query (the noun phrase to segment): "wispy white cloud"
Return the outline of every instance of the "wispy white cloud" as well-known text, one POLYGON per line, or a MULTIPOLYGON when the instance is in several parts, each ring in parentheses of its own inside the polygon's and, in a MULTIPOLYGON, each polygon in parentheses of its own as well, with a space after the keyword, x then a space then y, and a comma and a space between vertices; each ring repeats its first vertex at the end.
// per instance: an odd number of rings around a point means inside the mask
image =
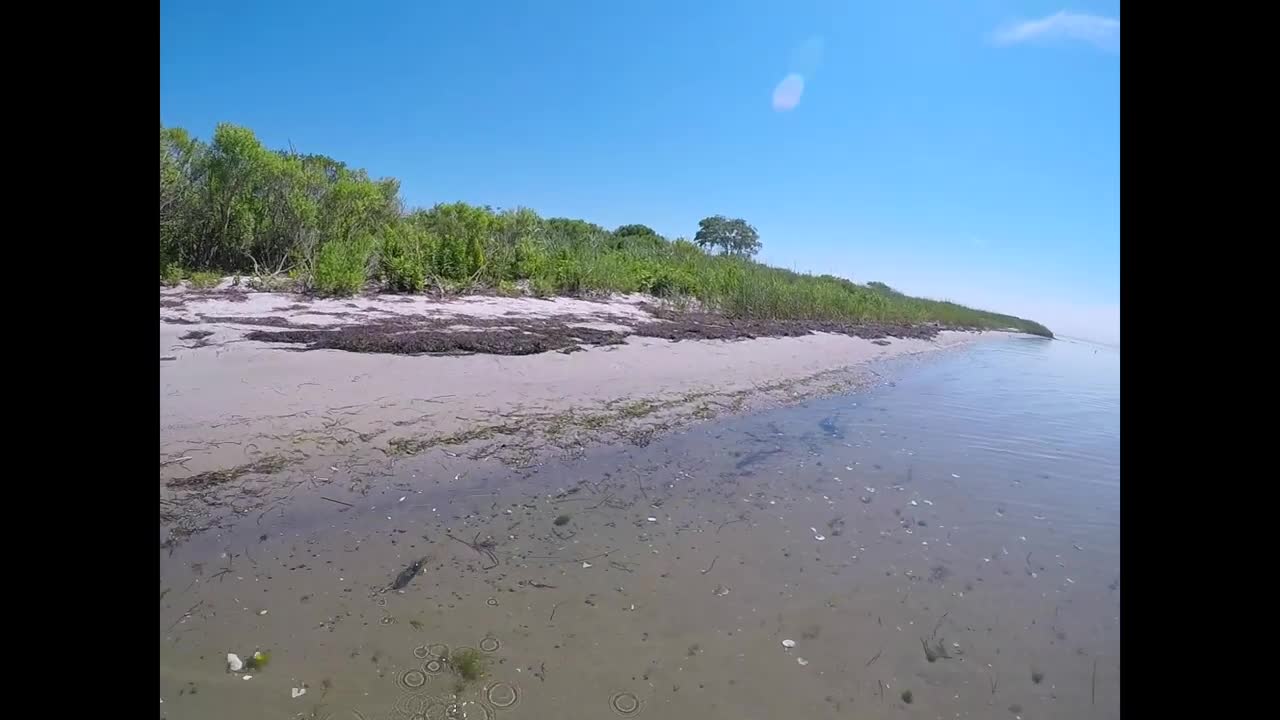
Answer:
POLYGON ((993 34, 993 41, 998 45, 1006 46, 1038 41, 1048 41, 1053 40, 1083 42, 1103 50, 1120 52, 1120 19, 1070 12, 1065 10, 1041 19, 1025 21, 999 29, 993 34))

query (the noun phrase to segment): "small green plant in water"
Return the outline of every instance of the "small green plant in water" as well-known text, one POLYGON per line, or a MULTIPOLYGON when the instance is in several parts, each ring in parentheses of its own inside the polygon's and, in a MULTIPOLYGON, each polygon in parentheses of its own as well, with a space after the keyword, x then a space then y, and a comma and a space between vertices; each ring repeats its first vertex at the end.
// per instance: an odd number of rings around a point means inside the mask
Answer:
POLYGON ((479 680, 486 672, 485 659, 479 651, 471 648, 464 648, 454 652, 450 658, 450 666, 457 678, 455 689, 460 690, 467 683, 479 680))
POLYGON ((260 651, 257 651, 245 662, 244 666, 246 670, 262 670, 269 663, 270 657, 269 653, 260 651))
POLYGON ((571 520, 570 515, 566 514, 562 514, 555 518, 554 523, 557 526, 562 526, 567 524, 571 520))

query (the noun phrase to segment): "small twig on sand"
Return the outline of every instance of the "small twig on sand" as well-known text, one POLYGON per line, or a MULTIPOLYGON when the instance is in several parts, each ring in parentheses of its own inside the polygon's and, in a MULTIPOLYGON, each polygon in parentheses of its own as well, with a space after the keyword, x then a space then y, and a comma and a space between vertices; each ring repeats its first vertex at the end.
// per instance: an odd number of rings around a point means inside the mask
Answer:
POLYGON ((202 599, 186 611, 166 629, 166 633, 170 631, 183 620, 190 616, 192 613, 202 605, 204 601, 202 599))
POLYGON ((883 681, 878 679, 879 689, 879 693, 881 701, 883 702, 884 696, 884 686, 883 681))
POLYGON ((1097 658, 1094 658, 1091 683, 1091 704, 1096 705, 1096 680, 1097 658))
POLYGON ((447 537, 469 547, 489 560, 492 564, 481 568, 487 570, 497 567, 500 563, 494 550, 495 545, 492 539, 486 539, 484 542, 479 540, 480 531, 477 531, 475 538, 470 542, 462 540, 446 532, 447 537))
POLYGON ((345 506, 349 508, 354 506, 353 504, 339 500, 334 499, 326 496, 320 496, 321 499, 327 501, 345 506))
POLYGON ((704 575, 710 572, 713 568, 715 564, 718 559, 718 555, 713 558, 713 559, 707 569, 700 571, 704 575))
POLYGON ((882 647, 863 667, 868 667, 878 659, 881 655, 883 651, 882 647))
POLYGON ((944 612, 937 622, 930 636, 931 640, 936 638, 937 633, 942 623, 949 614, 949 611, 944 612))
POLYGON ((585 509, 589 510, 593 510, 608 504, 614 497, 612 493, 605 495, 605 498, 595 505, 594 505, 585 509))
POLYGON ((726 526, 737 522, 741 522, 745 521, 745 517, 740 516, 732 520, 730 520, 720 524, 717 528, 716 532, 717 534, 726 526))
POLYGON ((559 606, 564 601, 560 601, 555 603, 549 617, 549 622, 554 622, 554 616, 559 606))
POLYGON ((996 692, 998 684, 998 677, 993 676, 991 680, 991 692, 993 696, 996 692))
POLYGON ((637 483, 642 495, 648 501, 649 499, 643 483, 642 477, 638 471, 634 468, 631 469, 636 473, 637 483))
POLYGON ((571 562, 581 562, 597 558, 606 556, 613 552, 612 550, 585 557, 572 559, 571 562))

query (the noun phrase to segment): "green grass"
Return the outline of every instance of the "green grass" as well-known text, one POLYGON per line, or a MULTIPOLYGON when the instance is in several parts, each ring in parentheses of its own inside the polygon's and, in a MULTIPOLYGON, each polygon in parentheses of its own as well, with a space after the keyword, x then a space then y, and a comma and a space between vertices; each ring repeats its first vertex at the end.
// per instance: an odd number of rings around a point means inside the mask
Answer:
POLYGON ((210 289, 215 287, 221 282, 222 278, 221 273, 210 271, 198 271, 192 273, 188 281, 191 287, 197 289, 210 289))

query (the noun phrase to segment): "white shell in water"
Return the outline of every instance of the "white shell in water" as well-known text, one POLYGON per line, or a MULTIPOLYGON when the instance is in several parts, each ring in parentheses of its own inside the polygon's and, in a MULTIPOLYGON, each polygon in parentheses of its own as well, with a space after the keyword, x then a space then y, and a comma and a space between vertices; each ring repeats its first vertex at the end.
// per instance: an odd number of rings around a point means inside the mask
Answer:
POLYGON ((298 688, 294 687, 296 688, 291 688, 291 698, 295 699, 307 693, 307 688, 298 688))
POLYGON ((797 657, 797 661, 799 665, 804 666, 808 665, 809 661, 801 657, 797 657))
POLYGON ((227 666, 229 672, 239 672, 243 667, 243 662, 239 657, 239 656, 233 653, 228 653, 226 656, 227 666))
POLYGON ((781 643, 784 648, 794 648, 796 645, 795 641, 791 639, 784 639, 781 643))

